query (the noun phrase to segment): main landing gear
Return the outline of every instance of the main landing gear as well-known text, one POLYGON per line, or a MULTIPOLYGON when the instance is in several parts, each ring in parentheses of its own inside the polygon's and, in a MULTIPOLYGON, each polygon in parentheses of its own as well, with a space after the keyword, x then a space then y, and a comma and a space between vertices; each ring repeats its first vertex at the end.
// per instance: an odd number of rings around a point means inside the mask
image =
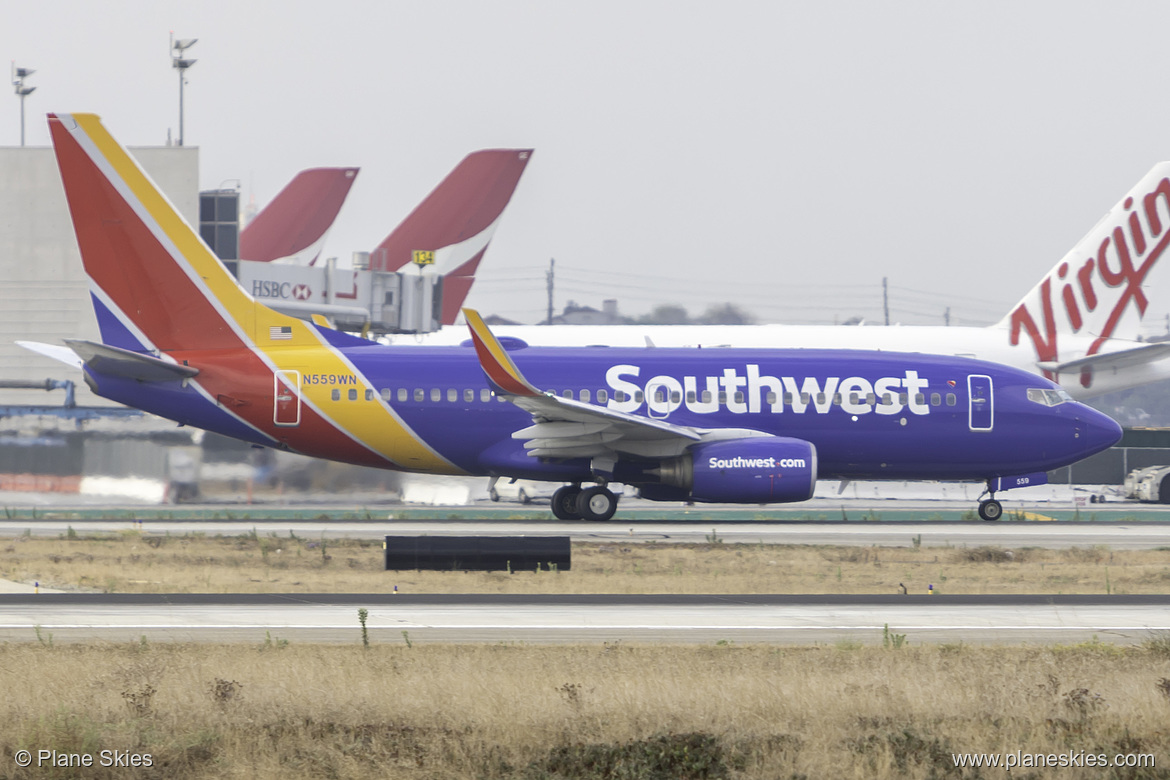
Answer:
POLYGON ((582 489, 579 485, 563 486, 554 493, 551 500, 551 506, 554 516, 562 520, 571 520, 608 521, 616 512, 618 497, 603 484, 582 489))

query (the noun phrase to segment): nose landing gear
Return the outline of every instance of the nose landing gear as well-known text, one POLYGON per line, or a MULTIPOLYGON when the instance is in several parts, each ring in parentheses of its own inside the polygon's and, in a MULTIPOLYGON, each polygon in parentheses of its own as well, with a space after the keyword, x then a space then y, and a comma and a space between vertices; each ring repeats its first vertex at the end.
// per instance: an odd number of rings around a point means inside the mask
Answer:
POLYGON ((995 521, 1001 518, 1003 511, 1001 503, 993 498, 986 500, 980 501, 978 508, 978 513, 981 519, 988 521, 995 521))
POLYGON ((994 498, 996 492, 1015 488, 1032 487, 1048 484, 1048 475, 1044 472, 1034 473, 1014 476, 989 478, 986 483, 986 489, 980 496, 978 511, 980 518, 986 521, 995 521, 1001 519, 1003 512, 1002 504, 994 498), (983 499, 983 495, 987 495, 988 499, 983 499))
POLYGON ((989 479, 986 484, 986 488, 984 492, 979 498, 978 513, 980 518, 985 521, 996 521, 1001 518, 1003 511, 1001 503, 995 499, 995 493, 998 488, 1002 487, 1002 479, 989 479), (984 494, 989 497, 984 499, 984 494))

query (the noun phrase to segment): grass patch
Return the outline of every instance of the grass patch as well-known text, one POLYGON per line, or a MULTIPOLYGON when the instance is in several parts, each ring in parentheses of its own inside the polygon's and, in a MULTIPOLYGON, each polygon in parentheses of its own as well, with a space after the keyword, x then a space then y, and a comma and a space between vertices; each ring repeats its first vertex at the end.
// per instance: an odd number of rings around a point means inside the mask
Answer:
POLYGON ((381 541, 248 533, 240 536, 160 535, 133 533, 55 539, 21 536, 0 540, 0 578, 28 582, 38 581, 45 587, 130 593, 139 592, 389 592, 396 587, 403 593, 903 593, 926 593, 975 594, 1006 593, 1164 593, 1170 578, 1170 550, 1110 550, 1098 547, 1059 549, 985 547, 948 549, 916 547, 910 539, 905 547, 850 547, 730 544, 716 538, 706 544, 629 543, 574 543, 572 570, 553 577, 546 572, 384 572, 381 541))
MULTIPOLYGON (((0 755, 45 748, 84 754, 114 748, 152 754, 153 768, 93 768, 85 777, 252 778, 470 778, 510 780, 847 777, 888 778, 968 777, 953 767, 953 752, 1139 752, 1170 756, 1170 684, 1166 656, 1155 647, 1101 648, 1101 643, 1048 647, 904 646, 896 653, 877 647, 740 647, 615 645, 597 646, 452 645, 286 646, 278 654, 254 645, 0 645, 0 668, 10 671, 0 703, 0 755)), ((43 770, 45 777, 76 776, 76 772, 43 770)))

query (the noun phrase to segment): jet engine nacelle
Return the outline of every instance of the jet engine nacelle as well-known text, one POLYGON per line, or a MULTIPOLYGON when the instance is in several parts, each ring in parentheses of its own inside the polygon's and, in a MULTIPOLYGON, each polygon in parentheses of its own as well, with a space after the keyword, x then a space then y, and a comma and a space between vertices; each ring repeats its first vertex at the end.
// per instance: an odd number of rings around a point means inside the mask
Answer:
POLYGON ((657 471, 662 485, 685 490, 691 500, 702 502, 733 503, 778 503, 804 501, 812 498, 817 478, 817 459, 815 447, 808 441, 784 437, 769 436, 714 442, 696 445, 687 455, 663 462, 657 471))

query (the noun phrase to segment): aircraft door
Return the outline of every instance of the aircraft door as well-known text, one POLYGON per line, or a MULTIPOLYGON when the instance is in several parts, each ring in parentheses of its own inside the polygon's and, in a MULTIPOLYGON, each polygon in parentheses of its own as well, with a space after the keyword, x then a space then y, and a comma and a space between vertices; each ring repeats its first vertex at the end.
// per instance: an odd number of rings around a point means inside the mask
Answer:
POLYGON ((645 387, 647 411, 648 416, 655 419, 665 419, 681 405, 683 387, 677 381, 669 377, 659 377, 657 382, 653 380, 645 387))
POLYGON ((301 396, 300 392, 301 376, 298 370, 277 370, 274 374, 274 405, 273 420, 275 425, 287 427, 299 425, 301 409, 301 396))
POLYGON ((973 431, 989 431, 993 429, 994 413, 993 390, 992 377, 985 375, 968 375, 969 407, 969 428, 973 431))

